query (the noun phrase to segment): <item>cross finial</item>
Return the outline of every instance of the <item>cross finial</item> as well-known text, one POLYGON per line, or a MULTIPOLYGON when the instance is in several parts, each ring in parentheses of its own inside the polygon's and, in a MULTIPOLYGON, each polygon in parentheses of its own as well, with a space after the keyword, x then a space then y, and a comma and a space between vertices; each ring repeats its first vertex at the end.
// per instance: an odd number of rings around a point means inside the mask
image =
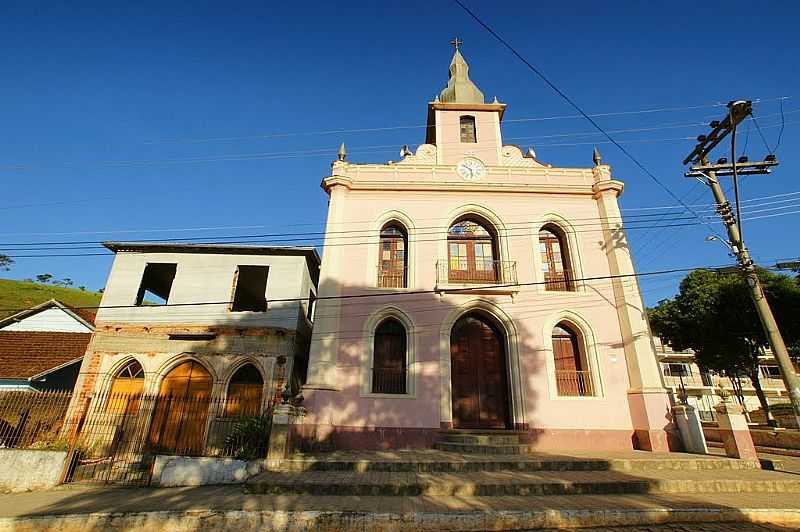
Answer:
POLYGON ((463 45, 463 41, 461 40, 457 37, 454 38, 454 39, 450 41, 450 44, 454 46, 455 51, 459 50, 461 45, 463 45))

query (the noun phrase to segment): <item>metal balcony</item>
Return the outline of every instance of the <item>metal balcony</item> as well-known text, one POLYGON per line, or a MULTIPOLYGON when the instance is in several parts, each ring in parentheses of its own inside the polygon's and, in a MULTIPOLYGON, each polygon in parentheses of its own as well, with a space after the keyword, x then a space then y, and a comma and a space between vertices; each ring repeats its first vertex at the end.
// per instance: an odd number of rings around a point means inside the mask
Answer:
POLYGON ((476 259, 471 262, 463 258, 452 257, 448 260, 439 260, 436 264, 437 277, 436 281, 437 286, 474 284, 475 285, 517 285, 516 261, 508 261, 476 259))

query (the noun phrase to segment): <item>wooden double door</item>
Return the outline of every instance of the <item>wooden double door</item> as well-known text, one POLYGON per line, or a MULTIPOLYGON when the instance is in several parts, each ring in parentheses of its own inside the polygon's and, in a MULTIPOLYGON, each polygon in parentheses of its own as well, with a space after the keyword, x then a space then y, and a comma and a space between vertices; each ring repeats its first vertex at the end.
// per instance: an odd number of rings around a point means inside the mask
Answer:
POLYGON ((477 428, 500 429, 509 428, 509 400, 505 350, 503 337, 487 319, 477 314, 469 314, 459 319, 453 327, 451 334, 451 373, 453 424, 454 428, 477 428))

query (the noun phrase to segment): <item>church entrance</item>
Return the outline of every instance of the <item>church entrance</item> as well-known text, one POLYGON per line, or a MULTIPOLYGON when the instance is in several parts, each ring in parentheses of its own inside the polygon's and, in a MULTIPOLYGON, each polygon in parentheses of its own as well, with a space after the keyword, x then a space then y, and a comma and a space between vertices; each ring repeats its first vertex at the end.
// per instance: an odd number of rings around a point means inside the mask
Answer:
POLYGON ((451 332, 451 371, 453 424, 454 428, 472 428, 505 429, 509 424, 509 401, 504 338, 495 325, 480 314, 470 313, 460 318, 454 325, 451 332))

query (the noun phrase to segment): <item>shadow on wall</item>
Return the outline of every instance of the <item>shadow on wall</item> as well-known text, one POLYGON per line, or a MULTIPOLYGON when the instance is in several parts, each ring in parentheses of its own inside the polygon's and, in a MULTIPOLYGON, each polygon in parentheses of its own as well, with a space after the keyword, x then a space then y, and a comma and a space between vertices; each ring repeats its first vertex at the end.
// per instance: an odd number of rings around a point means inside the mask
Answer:
POLYGON ((537 313, 535 302, 512 302, 510 291, 495 288, 444 294, 398 292, 385 296, 375 296, 377 289, 350 285, 337 286, 334 281, 327 281, 320 289, 321 294, 339 293, 350 296, 344 300, 318 300, 311 351, 328 348, 336 350, 336 386, 341 391, 304 390, 309 417, 304 425, 294 427, 295 446, 307 452, 345 448, 368 448, 377 449, 431 446, 438 438, 438 431, 443 428, 488 426, 526 430, 527 411, 533 409, 540 391, 528 381, 546 382, 546 370, 537 335, 527 319, 511 319, 512 309, 518 313, 521 307, 537 313), (396 320, 407 329, 408 372, 412 375, 405 394, 376 394, 373 380, 380 372, 374 372, 375 328, 388 319, 396 320), (492 332, 497 338, 497 356, 493 357, 492 332), (327 319, 336 316, 336 305, 340 305, 341 321, 327 319), (453 366, 450 359, 453 354, 459 358, 459 366, 453 366), (479 397, 468 389, 477 384, 479 397), (480 328, 474 333, 469 332, 470 326, 480 328))

